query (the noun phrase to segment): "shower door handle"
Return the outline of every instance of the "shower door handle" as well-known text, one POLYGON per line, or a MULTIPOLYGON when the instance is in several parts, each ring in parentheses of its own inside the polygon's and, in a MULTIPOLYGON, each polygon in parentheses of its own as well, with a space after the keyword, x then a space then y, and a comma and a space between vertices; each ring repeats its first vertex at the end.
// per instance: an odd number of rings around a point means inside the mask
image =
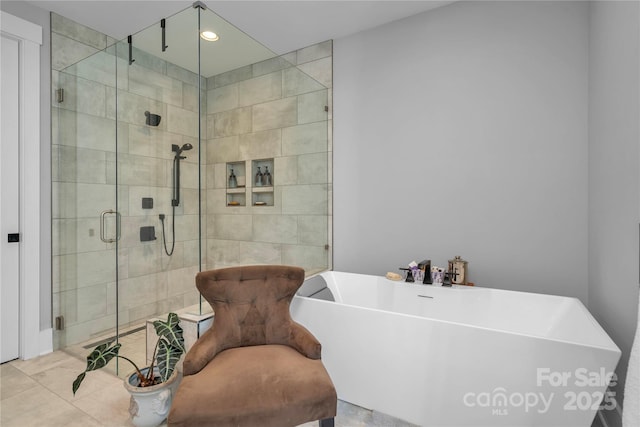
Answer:
POLYGON ((100 216, 100 238, 103 242, 108 243, 113 243, 119 240, 121 235, 120 220, 120 213, 116 211, 109 209, 102 212, 100 216), (116 234, 115 238, 105 238, 105 217, 109 214, 116 214, 116 234))

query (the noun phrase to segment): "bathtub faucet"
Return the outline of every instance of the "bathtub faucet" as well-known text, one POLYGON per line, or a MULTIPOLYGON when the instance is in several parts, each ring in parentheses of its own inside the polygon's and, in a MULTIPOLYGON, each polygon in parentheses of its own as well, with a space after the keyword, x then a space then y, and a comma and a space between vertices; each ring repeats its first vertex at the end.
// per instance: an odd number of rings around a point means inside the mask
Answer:
POLYGON ((399 268, 399 270, 407 272, 405 280, 405 282, 414 282, 412 271, 410 268, 399 268))
POLYGON ((452 281, 456 280, 459 274, 455 268, 453 271, 449 271, 445 272, 444 278, 442 286, 449 287, 453 286, 452 285, 452 281))

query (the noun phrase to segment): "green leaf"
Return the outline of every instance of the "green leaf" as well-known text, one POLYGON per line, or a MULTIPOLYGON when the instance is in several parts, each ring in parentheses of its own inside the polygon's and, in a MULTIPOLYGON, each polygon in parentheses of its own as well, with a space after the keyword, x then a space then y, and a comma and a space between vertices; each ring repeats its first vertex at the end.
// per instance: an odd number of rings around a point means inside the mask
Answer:
POLYGON ((79 387, 86 375, 86 371, 79 375, 73 383, 73 393, 75 397, 75 395, 79 387))
POLYGON ((102 368, 108 364, 110 360, 118 356, 118 352, 122 344, 117 343, 112 346, 113 342, 99 345, 93 350, 87 358, 87 366, 84 372, 79 375, 73 383, 73 393, 75 394, 83 381, 87 372, 102 368))
POLYGON ((180 348, 184 353, 184 344, 183 331, 179 324, 179 316, 175 313, 169 313, 166 323, 160 320, 153 321, 154 326, 157 334, 160 340, 166 339, 172 347, 180 348))
POLYGON ((158 320, 154 322, 154 326, 159 339, 157 346, 157 352, 156 357, 157 361, 157 365, 160 371, 160 375, 163 382, 168 380, 180 358, 184 352, 184 344, 183 331, 179 324, 179 320, 178 315, 174 313, 170 313, 166 322, 158 320))
POLYGON ((108 344, 103 344, 95 348, 87 358, 87 367, 85 372, 96 370, 102 368, 108 364, 113 358, 118 356, 118 354, 121 344, 117 343, 110 347, 111 343, 106 343, 108 344))
POLYGON ((166 382, 172 374, 183 353, 182 348, 174 347, 169 344, 166 340, 161 340, 158 345, 157 364, 162 382, 166 382))

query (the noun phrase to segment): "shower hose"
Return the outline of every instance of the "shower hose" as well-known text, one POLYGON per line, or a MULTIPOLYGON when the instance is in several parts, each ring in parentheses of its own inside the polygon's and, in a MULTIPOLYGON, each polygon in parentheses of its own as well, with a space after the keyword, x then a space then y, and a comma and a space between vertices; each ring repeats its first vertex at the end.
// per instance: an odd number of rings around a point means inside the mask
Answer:
POLYGON ((167 248, 165 233, 165 226, 164 221, 165 217, 163 213, 159 216, 162 224, 162 234, 164 249, 165 253, 169 256, 173 254, 175 246, 175 206, 172 206, 172 239, 171 248, 170 252, 167 248))

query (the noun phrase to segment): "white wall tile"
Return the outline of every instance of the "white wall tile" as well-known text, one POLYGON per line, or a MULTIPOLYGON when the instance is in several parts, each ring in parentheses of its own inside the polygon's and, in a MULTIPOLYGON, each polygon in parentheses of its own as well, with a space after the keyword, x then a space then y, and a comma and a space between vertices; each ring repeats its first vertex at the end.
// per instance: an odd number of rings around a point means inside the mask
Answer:
POLYGON ((215 216, 214 228, 215 226, 214 236, 216 239, 227 240, 252 240, 253 236, 253 230, 252 225, 253 219, 252 215, 219 214, 215 216))
POLYGON ((282 188, 282 210, 283 214, 327 214, 327 185, 297 185, 295 186, 287 186, 282 188))
POLYGON ((238 84, 230 84, 232 85, 223 86, 215 89, 211 89, 206 92, 207 96, 207 112, 210 114, 234 109, 239 106, 238 84))
POLYGON ((239 140, 239 160, 252 160, 277 157, 281 155, 281 129, 274 129, 265 131, 240 135, 239 140))
POLYGON ((315 153, 311 154, 307 154, 298 156, 298 175, 297 173, 298 184, 323 184, 328 182, 327 157, 327 153, 315 153))
POLYGON ((253 106, 253 130, 256 131, 271 129, 281 128, 294 125, 298 123, 297 114, 297 109, 298 103, 296 97, 291 97, 260 104, 253 106))
POLYGON ((328 105, 327 90, 320 90, 322 91, 313 92, 298 96, 298 102, 297 106, 298 110, 298 124, 325 121, 328 119, 328 113, 324 110, 328 105))
POLYGON ((218 138, 247 133, 252 131, 252 111, 251 107, 246 107, 218 113, 213 115, 214 124, 213 127, 213 137, 218 138))
POLYGON ((255 215, 253 218, 253 240, 257 242, 282 243, 296 244, 298 241, 298 220, 296 216, 276 215, 255 215))
POLYGON ((332 42, 333 41, 330 40, 320 43, 304 48, 297 50, 297 65, 316 60, 322 58, 327 57, 332 55, 332 42))
POLYGON ((51 31, 67 37, 92 47, 100 50, 106 48, 107 36, 86 26, 82 25, 56 13, 51 13, 51 31))
POLYGON ((283 155, 291 155, 326 152, 327 151, 328 127, 325 121, 307 124, 284 128, 282 131, 282 149, 283 155))
POLYGON ((332 58, 331 56, 317 60, 298 65, 300 70, 312 78, 326 88, 331 88, 333 79, 332 72, 332 58))
POLYGON ((275 72, 243 81, 238 83, 239 105, 244 106, 253 105, 282 98, 282 72, 275 72))
POLYGON ((293 96, 305 93, 312 92, 324 89, 323 85, 307 74, 299 69, 295 67, 293 68, 289 68, 283 71, 284 90, 283 93, 285 97, 293 96))

